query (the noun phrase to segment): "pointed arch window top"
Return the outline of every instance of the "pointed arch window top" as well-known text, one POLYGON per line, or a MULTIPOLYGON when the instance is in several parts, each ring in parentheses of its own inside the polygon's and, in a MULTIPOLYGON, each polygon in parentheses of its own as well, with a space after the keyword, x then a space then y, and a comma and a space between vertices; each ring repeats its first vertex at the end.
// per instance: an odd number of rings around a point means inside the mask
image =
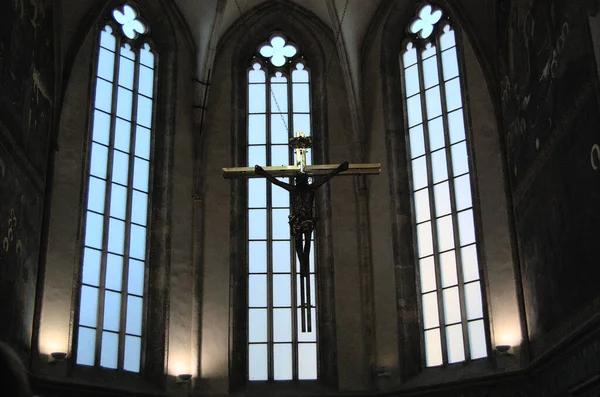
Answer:
POLYGON ((126 4, 125 3, 121 9, 117 8, 113 11, 113 16, 116 22, 120 24, 124 35, 130 39, 135 39, 141 34, 145 34, 148 30, 146 26, 138 17, 139 16, 136 10, 132 7, 126 4))
POLYGON ((435 9, 435 11, 431 5, 425 5, 418 11, 417 16, 409 26, 409 30, 411 33, 418 34, 420 38, 427 39, 432 33, 435 25, 441 20, 442 16, 442 11, 439 9, 435 9))
POLYGON ((270 59, 270 61, 274 66, 279 67, 283 66, 286 63, 287 59, 292 57, 297 54, 297 50, 295 46, 286 42, 285 38, 280 35, 274 35, 270 40, 270 44, 266 44, 262 45, 259 49, 260 54, 265 57, 270 59))

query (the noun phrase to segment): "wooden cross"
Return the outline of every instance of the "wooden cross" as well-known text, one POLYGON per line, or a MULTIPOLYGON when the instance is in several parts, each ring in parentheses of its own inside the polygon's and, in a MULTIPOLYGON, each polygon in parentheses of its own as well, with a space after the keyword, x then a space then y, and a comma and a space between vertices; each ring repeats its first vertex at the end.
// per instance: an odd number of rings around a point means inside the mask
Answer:
POLYGON ((223 168, 223 178, 230 179, 265 177, 272 183, 289 191, 292 199, 290 222, 291 234, 295 236, 294 245, 300 264, 300 276, 301 314, 302 332, 311 332, 311 306, 309 274, 309 255, 311 234, 316 220, 313 213, 314 192, 320 186, 334 176, 339 175, 371 175, 380 173, 381 167, 380 163, 370 164, 348 164, 306 165, 306 158, 307 151, 312 145, 312 140, 303 133, 297 133, 295 138, 290 138, 290 145, 295 151, 295 165, 287 166, 245 167, 223 168), (296 184, 288 184, 275 179, 279 177, 294 177, 296 184), (315 181, 309 184, 308 177, 312 177, 315 181))

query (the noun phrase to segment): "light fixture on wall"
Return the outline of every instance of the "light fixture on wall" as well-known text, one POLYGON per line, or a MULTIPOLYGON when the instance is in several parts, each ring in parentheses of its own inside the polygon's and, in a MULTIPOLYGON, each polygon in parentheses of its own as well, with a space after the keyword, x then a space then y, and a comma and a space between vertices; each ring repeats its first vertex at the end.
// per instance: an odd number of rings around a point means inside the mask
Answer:
POLYGON ((187 383, 191 380, 192 376, 192 374, 178 374, 177 377, 176 383, 187 383))
POLYGON ((509 351, 511 347, 510 345, 499 345, 495 347, 499 355, 510 355, 509 351))
POLYGON ((67 353, 63 352, 53 352, 49 355, 48 359, 48 363, 56 363, 61 362, 65 360, 67 356, 67 353))

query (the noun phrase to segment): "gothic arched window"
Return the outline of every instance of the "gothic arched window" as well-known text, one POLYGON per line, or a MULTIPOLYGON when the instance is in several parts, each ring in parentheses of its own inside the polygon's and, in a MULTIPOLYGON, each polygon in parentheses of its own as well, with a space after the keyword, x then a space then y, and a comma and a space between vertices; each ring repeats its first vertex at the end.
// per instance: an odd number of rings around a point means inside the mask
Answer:
POLYGON ((469 155, 469 146, 465 120, 464 97, 459 55, 457 51, 455 32, 450 24, 444 20, 442 11, 424 4, 408 28, 413 37, 405 45, 401 58, 409 158, 412 180, 413 219, 416 239, 415 250, 420 289, 423 337, 426 366, 434 366, 487 357, 487 348, 479 264, 478 241, 475 224, 469 155))
MULTIPOLYGON (((311 253, 310 276, 311 306, 310 310, 311 332, 302 332, 301 325, 299 266, 293 250, 288 222, 290 207, 288 192, 261 179, 248 180, 248 380, 252 381, 317 379, 317 351, 314 260, 314 248, 311 253)), ((269 41, 259 46, 257 55, 251 62, 248 72, 247 133, 247 165, 251 167, 257 165, 278 166, 293 164, 293 154, 288 143, 294 132, 311 133, 310 97, 310 73, 302 58, 298 56, 298 49, 281 34, 274 34, 269 41)))
POLYGON ((84 205, 84 231, 80 294, 76 331, 76 364, 139 372, 144 332, 144 310, 149 218, 153 136, 153 96, 155 89, 156 58, 150 45, 143 37, 148 28, 138 16, 137 10, 127 4, 113 10, 104 27, 99 31, 96 64, 94 71, 93 109, 90 118, 90 141, 86 183, 87 199, 84 205))

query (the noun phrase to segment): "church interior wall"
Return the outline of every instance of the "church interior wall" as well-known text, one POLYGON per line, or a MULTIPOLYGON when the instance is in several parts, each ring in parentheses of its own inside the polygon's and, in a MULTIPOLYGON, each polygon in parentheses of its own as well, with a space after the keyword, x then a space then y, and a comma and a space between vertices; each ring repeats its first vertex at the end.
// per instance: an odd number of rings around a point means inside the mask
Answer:
MULTIPOLYGON (((361 47, 359 35, 344 34, 345 45, 334 44, 334 32, 327 27, 310 33, 327 58, 323 127, 327 143, 318 160, 333 164, 348 160, 365 148, 365 161, 382 163, 381 175, 366 177, 366 193, 353 177, 334 178, 317 196, 318 237, 327 239, 312 249, 330 266, 335 349, 329 349, 334 384, 316 394, 415 396, 523 395, 540 397, 564 393, 591 395, 599 394, 600 310, 597 257, 600 187, 598 183, 600 106, 600 39, 597 7, 561 0, 500 0, 496 7, 479 0, 461 0, 448 11, 460 22, 460 39, 471 129, 472 163, 484 262, 482 270, 490 341, 490 359, 438 368, 423 368, 417 292, 412 246, 413 237, 402 106, 389 106, 400 80, 390 68, 390 37, 401 40, 405 30, 389 33, 390 25, 405 26, 417 3, 395 0, 382 3, 361 47), (364 148, 355 140, 351 94, 357 97, 364 124, 364 148), (509 363, 500 364, 494 346, 511 344, 509 363), (373 285, 366 289, 365 255, 371 255, 373 285), (360 195, 367 195, 369 225, 365 226, 360 195), (370 253, 363 251, 365 237, 370 241, 370 253), (369 305, 373 305, 373 325, 369 325, 369 305)), ((75 371, 71 361, 48 365, 48 353, 62 350, 73 358, 73 337, 81 250, 85 165, 88 154, 88 121, 97 32, 94 27, 101 11, 122 3, 54 0, 46 3, 5 2, 0 8, 0 221, 0 294, 0 319, 0 338, 12 343, 28 361, 36 387, 60 396, 105 395, 230 395, 237 379, 232 367, 234 290, 235 244, 244 233, 232 226, 244 215, 237 213, 234 182, 223 179, 221 168, 236 165, 237 121, 246 111, 236 97, 236 38, 244 35, 236 21, 217 49, 213 65, 198 65, 196 60, 212 60, 208 50, 196 49, 187 26, 169 1, 138 0, 155 38, 169 30, 172 47, 160 61, 169 104, 159 118, 165 132, 157 147, 156 196, 153 260, 158 264, 152 275, 156 289, 151 297, 153 315, 163 320, 149 332, 153 346, 147 352, 151 370, 162 380, 134 381, 129 377, 75 371), (192 115, 198 100, 192 77, 205 66, 213 71, 203 127, 192 115), (174 382, 180 372, 194 375, 190 389, 174 382), (54 83, 54 72, 65 77, 61 88, 54 83), (53 167, 47 167, 48 156, 54 156, 53 167)), ((289 18, 306 18, 293 3, 289 18)), ((341 14, 345 2, 332 0, 336 13, 341 14)), ((344 24, 361 18, 352 8, 344 24)), ((271 1, 275 8, 287 2, 271 1)), ((446 9, 446 2, 431 1, 446 9)))

